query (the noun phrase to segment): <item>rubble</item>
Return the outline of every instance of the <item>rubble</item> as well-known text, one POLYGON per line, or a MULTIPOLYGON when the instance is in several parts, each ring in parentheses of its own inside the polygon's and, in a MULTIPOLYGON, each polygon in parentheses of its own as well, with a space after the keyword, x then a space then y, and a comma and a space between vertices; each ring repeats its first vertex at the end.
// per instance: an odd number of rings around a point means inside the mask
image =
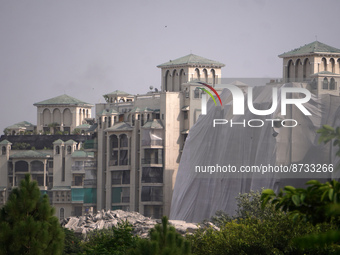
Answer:
MULTIPOLYGON (((134 229, 133 233, 143 238, 147 237, 150 229, 154 227, 154 225, 160 223, 160 220, 158 220, 143 216, 142 214, 135 212, 128 212, 120 210, 116 210, 112 211, 110 210, 106 211, 102 210, 97 212, 96 214, 89 214, 85 216, 71 217, 62 220, 61 225, 66 228, 72 230, 86 238, 87 232, 97 229, 108 229, 113 226, 117 226, 117 222, 122 222, 127 220, 131 225, 132 223, 134 229)), ((174 226, 177 231, 181 234, 184 235, 188 233, 192 233, 200 227, 194 223, 188 223, 184 221, 178 220, 169 220, 170 225, 174 226)))

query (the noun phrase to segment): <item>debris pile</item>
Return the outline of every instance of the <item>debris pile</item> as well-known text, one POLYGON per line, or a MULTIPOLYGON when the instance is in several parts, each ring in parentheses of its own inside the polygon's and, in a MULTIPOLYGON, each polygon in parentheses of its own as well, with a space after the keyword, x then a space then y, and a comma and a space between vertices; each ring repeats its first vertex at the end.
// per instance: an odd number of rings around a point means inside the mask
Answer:
MULTIPOLYGON (((135 212, 128 212, 120 210, 116 210, 112 211, 110 210, 106 211, 102 210, 97 212, 96 214, 89 214, 85 216, 70 217, 66 218, 61 221, 61 225, 66 228, 74 231, 78 234, 82 234, 85 239, 87 232, 97 229, 108 229, 113 226, 117 226, 118 221, 119 222, 127 221, 132 224, 134 229, 133 233, 143 238, 146 238, 150 229, 154 227, 155 224, 161 223, 161 221, 157 219, 153 219, 146 217, 139 213, 135 212)), ((186 223, 185 221, 177 220, 169 220, 170 225, 174 226, 177 231, 184 236, 187 233, 192 233, 200 227, 193 223, 186 223)))

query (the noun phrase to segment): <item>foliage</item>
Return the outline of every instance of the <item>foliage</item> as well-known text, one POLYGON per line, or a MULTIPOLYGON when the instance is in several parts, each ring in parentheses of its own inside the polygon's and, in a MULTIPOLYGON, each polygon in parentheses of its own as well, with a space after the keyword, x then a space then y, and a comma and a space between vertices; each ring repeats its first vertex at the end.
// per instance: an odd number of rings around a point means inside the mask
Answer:
POLYGON ((65 236, 65 238, 63 254, 71 255, 75 255, 81 253, 83 250, 81 244, 81 240, 73 231, 66 228, 63 228, 65 236))
POLYGON ((79 128, 75 128, 72 133, 72 134, 76 135, 80 135, 81 134, 81 130, 79 128))
POLYGON ((276 197, 276 195, 273 190, 269 189, 264 190, 261 197, 263 207, 270 201, 277 209, 281 209, 288 212, 293 219, 301 218, 305 221, 311 222, 313 224, 326 222, 330 222, 333 220, 333 216, 331 212, 331 205, 334 205, 340 202, 340 183, 334 180, 324 183, 323 184, 316 180, 309 180, 306 184, 310 186, 306 189, 300 188, 295 188, 291 186, 285 186, 283 190, 282 189, 276 197))
POLYGON ((55 135, 63 135, 63 132, 59 130, 55 132, 55 135))
POLYGON ((109 97, 106 95, 103 96, 107 104, 109 101, 109 97))
POLYGON ((202 255, 209 255, 258 254, 328 254, 333 251, 333 247, 317 248, 307 248, 301 251, 292 240, 296 237, 300 237, 310 233, 317 233, 324 232, 331 227, 325 224, 316 226, 308 223, 307 224, 300 221, 294 224, 288 216, 282 213, 273 214, 271 218, 261 220, 254 218, 249 218, 234 220, 225 224, 219 231, 215 230, 211 227, 205 229, 201 228, 192 235, 187 237, 191 242, 193 254, 202 255))
POLYGON ((30 149, 31 145, 28 143, 24 143, 24 142, 22 143, 14 143, 12 147, 13 150, 26 150, 30 149))
POLYGON ((6 128, 3 130, 3 132, 5 136, 10 135, 10 130, 6 128))
POLYGON ((176 231, 174 227, 168 225, 168 220, 165 215, 162 219, 162 224, 157 224, 154 228, 150 230, 149 239, 143 239, 139 240, 138 244, 136 249, 133 250, 129 253, 132 255, 182 255, 186 255, 190 254, 190 243, 186 240, 178 233, 176 231))
POLYGON ((332 140, 334 139, 333 144, 333 146, 337 146, 338 148, 336 155, 340 157, 340 127, 334 128, 330 126, 326 125, 323 125, 323 127, 316 131, 320 134, 319 141, 319 143, 323 142, 326 144, 332 140))
POLYGON ((55 210, 49 204, 49 199, 47 195, 41 196, 40 190, 36 181, 31 181, 29 173, 20 184, 19 188, 14 188, 11 193, 7 202, 0 212, 0 254, 32 254, 37 255, 41 254, 45 255, 52 254, 62 254, 64 239, 64 234, 57 218, 53 215, 55 210))
MULTIPOLYGON (((309 235, 303 236, 294 240, 294 243, 301 248, 310 247, 325 247, 328 245, 340 243, 340 233, 339 229, 340 223, 339 219, 340 211, 340 183, 334 180, 322 184, 318 181, 314 180, 310 180, 305 184, 310 185, 307 189, 297 189, 291 186, 284 187, 284 191, 281 190, 277 197, 273 190, 268 189, 263 191, 262 198, 264 206, 269 203, 273 204, 277 210, 281 209, 288 212, 294 221, 302 219, 301 220, 315 224, 327 222, 332 223, 335 228, 325 233, 310 233, 309 235)), ((338 246, 337 251, 340 251, 338 246)))
POLYGON ((245 193, 241 194, 241 193, 236 197, 237 207, 236 214, 232 217, 222 211, 217 211, 213 217, 211 217, 211 222, 220 227, 231 221, 236 220, 248 218, 255 218, 260 220, 269 218, 274 217, 275 211, 272 205, 268 205, 263 208, 261 207, 262 203, 261 198, 261 191, 250 191, 249 193, 245 193))
POLYGON ((315 227, 310 223, 306 223, 300 220, 292 221, 288 214, 280 210, 275 210, 274 205, 268 204, 262 209, 261 193, 252 191, 249 193, 241 194, 236 198, 237 202, 237 206, 236 215, 232 217, 220 211, 211 220, 220 227, 219 231, 211 227, 198 229, 192 236, 186 236, 191 243, 193 254, 203 255, 212 254, 310 254, 327 254, 333 250, 333 247, 317 248, 312 248, 306 247, 302 252, 292 239, 301 237, 307 234, 318 233, 323 233, 330 229, 335 229, 334 225, 328 224, 319 224, 315 227))
POLYGON ((88 240, 83 244, 84 254, 108 254, 121 255, 126 254, 129 249, 136 247, 138 237, 134 236, 132 232, 133 230, 132 226, 129 222, 125 221, 126 222, 118 222, 117 226, 113 226, 112 229, 108 229, 96 230, 93 231, 88 234, 88 240))

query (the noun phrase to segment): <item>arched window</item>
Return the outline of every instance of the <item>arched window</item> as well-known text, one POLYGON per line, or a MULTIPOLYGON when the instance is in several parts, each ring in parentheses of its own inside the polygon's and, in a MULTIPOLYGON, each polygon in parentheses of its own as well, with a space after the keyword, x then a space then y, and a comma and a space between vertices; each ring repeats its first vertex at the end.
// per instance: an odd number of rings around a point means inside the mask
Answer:
POLYGON ((44 166, 43 162, 36 160, 34 161, 32 161, 31 164, 31 172, 43 172, 44 170, 44 166))
POLYGON ((112 135, 111 138, 111 147, 114 148, 118 148, 118 137, 116 135, 112 135))
POLYGON ((301 76, 300 78, 301 63, 301 60, 299 59, 297 59, 295 65, 295 81, 300 81, 301 76))
POLYGON ((183 90, 182 89, 182 86, 181 88, 183 81, 184 83, 184 79, 185 73, 183 69, 181 69, 179 75, 179 91, 183 90))
POLYGON ((172 76, 172 86, 171 91, 177 91, 177 89, 178 89, 176 85, 177 85, 176 82, 176 76, 178 76, 176 68, 174 71, 173 69, 172 76))
POLYGON ((328 79, 325 77, 323 81, 323 89, 328 89, 328 79))
POLYGON ((331 70, 329 70, 333 73, 335 73, 335 62, 333 58, 330 59, 331 70))
POLYGON ((334 78, 331 78, 330 81, 330 90, 335 90, 336 89, 335 86, 335 82, 334 78))
POLYGON ((200 72, 198 68, 196 68, 195 71, 197 80, 200 80, 200 72))
POLYGON ((28 172, 28 163, 25 161, 21 161, 23 160, 16 162, 15 165, 15 172, 28 172))
POLYGON ((215 70, 213 69, 210 70, 212 77, 212 84, 215 85, 216 83, 216 79, 215 70))
POLYGON ((307 57, 304 61, 303 68, 303 80, 304 80, 308 79, 306 78, 309 77, 310 73, 310 63, 308 58, 307 57))
POLYGON ((121 136, 120 134, 120 147, 128 147, 128 139, 126 134, 122 134, 121 136))
POLYGON ((58 146, 56 146, 56 154, 59 155, 60 153, 60 147, 58 146))
POLYGON ((64 208, 60 208, 60 212, 59 216, 60 220, 64 219, 64 208))
POLYGON ((204 79, 205 82, 208 82, 208 73, 206 69, 203 69, 204 79))
POLYGON ((315 79, 315 77, 312 81, 311 86, 312 89, 317 89, 317 83, 315 79))
POLYGON ((287 72, 286 76, 287 78, 287 82, 291 82, 293 77, 293 72, 294 68, 293 70, 294 63, 293 65, 293 60, 289 60, 287 66, 287 72))
POLYGON ((327 71, 327 60, 324 58, 323 57, 321 61, 322 63, 323 71, 327 71))
POLYGON ((165 74, 164 81, 164 91, 168 91, 168 80, 170 75, 169 74, 169 70, 167 70, 165 74))
POLYGON ((4 145, 2 148, 2 155, 6 155, 6 147, 4 145))

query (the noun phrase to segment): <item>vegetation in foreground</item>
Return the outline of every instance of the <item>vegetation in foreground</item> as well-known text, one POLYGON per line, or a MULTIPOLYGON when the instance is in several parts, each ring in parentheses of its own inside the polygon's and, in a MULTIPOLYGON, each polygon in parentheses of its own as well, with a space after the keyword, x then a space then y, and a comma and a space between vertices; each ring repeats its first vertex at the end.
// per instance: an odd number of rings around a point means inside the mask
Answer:
POLYGON ((19 187, 13 189, 6 204, 0 211, 0 254, 6 254, 17 255, 28 254, 37 255, 62 254, 64 242, 64 233, 59 223, 59 220, 54 216, 54 208, 50 206, 48 196, 41 194, 36 181, 32 181, 28 173, 21 182, 19 187))

